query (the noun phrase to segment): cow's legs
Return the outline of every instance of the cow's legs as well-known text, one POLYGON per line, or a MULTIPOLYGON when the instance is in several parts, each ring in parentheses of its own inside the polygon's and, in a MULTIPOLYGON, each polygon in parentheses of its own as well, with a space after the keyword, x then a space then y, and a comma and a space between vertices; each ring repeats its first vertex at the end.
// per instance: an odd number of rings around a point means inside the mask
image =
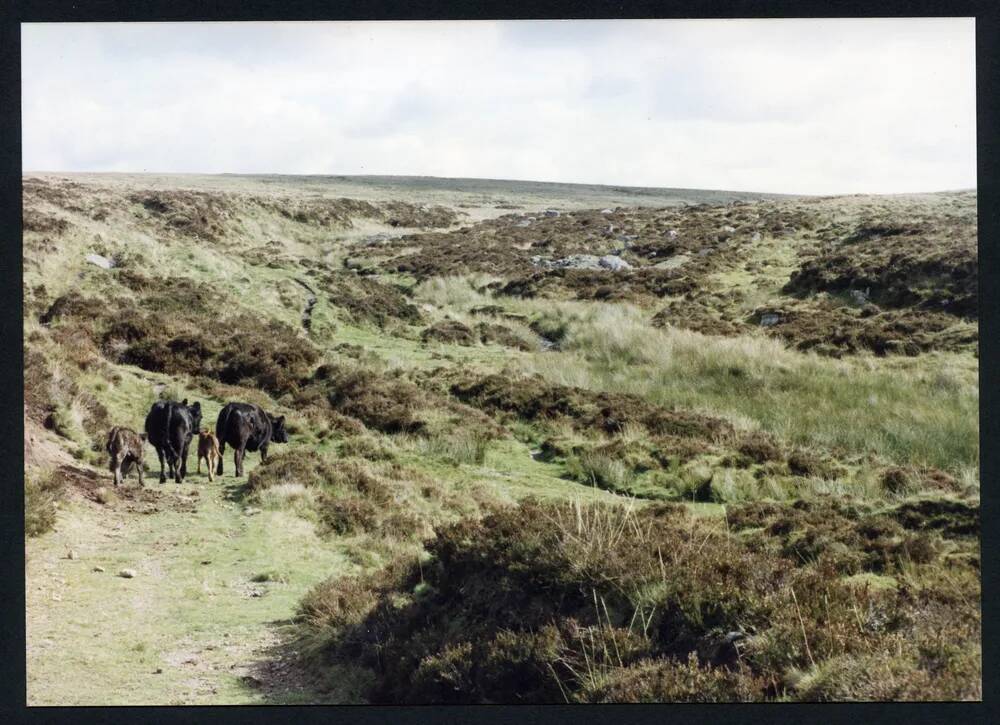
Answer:
POLYGON ((188 441, 182 445, 180 453, 180 461, 178 473, 177 483, 181 483, 186 475, 186 464, 188 456, 190 442, 188 441))
POLYGON ((116 457, 112 461, 112 469, 114 477, 114 486, 118 487, 121 481, 121 470, 122 464, 116 457))
POLYGON ((139 483, 140 488, 144 487, 143 476, 143 472, 144 466, 142 458, 136 460, 135 465, 137 469, 137 472, 139 483))
POLYGON ((236 475, 238 477, 243 477, 243 463, 245 455, 245 445, 237 449, 235 457, 236 475))
POLYGON ((216 473, 217 475, 222 476, 223 474, 223 463, 225 448, 225 441, 220 439, 218 462, 217 464, 216 473))
POLYGON ((261 458, 262 462, 266 462, 267 458, 267 445, 265 445, 261 447, 261 458))
POLYGON ((200 474, 200 465, 202 458, 202 456, 200 452, 199 453, 197 461, 197 473, 200 474))
POLYGON ((161 470, 159 481, 162 484, 166 482, 166 477, 164 469, 164 453, 162 449, 157 445, 156 450, 158 457, 161 470))

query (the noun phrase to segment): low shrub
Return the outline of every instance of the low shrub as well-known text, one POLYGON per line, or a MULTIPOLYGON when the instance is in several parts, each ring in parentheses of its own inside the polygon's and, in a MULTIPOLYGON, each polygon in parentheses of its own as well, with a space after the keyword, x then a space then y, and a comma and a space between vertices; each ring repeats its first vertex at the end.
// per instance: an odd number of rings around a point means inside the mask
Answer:
POLYGON ((329 666, 361 668, 371 674, 365 698, 382 703, 516 702, 731 701, 775 699, 974 698, 980 690, 978 570, 950 559, 946 577, 938 545, 916 546, 932 535, 918 534, 868 508, 848 504, 812 505, 752 504, 730 508, 728 525, 692 517, 678 504, 652 504, 638 510, 623 505, 527 502, 491 510, 481 519, 464 519, 439 530, 436 538, 427 542, 428 560, 400 559, 376 574, 330 580, 312 590, 300 606, 309 665, 321 671, 329 666), (907 586, 872 586, 841 574, 868 568, 908 582, 907 586), (893 685, 881 688, 851 674, 867 666, 869 672, 893 671, 893 685), (820 555, 810 549, 809 527, 796 525, 805 518, 828 533, 820 555), (802 672, 846 672, 836 683, 802 672))
POLYGON ((25 535, 31 537, 39 536, 49 531, 56 525, 57 503, 63 495, 63 485, 61 479, 51 473, 35 470, 26 470, 24 484, 24 515, 25 535))

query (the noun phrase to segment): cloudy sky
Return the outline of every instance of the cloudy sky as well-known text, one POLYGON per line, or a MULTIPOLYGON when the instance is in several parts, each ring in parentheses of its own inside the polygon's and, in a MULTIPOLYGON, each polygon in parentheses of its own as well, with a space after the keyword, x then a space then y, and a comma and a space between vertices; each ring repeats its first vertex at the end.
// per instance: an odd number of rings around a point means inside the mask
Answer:
POLYGON ((123 171, 324 174, 403 174, 805 193, 892 192, 938 190, 975 187, 975 64, 973 19, 596 21, 257 23, 31 24, 22 26, 23 164, 26 171, 123 171))

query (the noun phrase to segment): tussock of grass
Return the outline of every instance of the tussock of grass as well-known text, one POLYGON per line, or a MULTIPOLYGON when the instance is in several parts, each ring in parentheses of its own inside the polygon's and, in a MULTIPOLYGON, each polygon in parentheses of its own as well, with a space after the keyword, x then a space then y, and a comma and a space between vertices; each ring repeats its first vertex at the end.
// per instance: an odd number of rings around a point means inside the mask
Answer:
POLYGON ((578 455, 572 456, 567 463, 568 472, 571 477, 585 484, 594 486, 608 490, 626 493, 634 480, 634 474, 624 462, 618 459, 596 451, 586 451, 578 455))
POLYGON ((489 284, 498 278, 483 274, 442 277, 436 277, 423 281, 414 288, 414 296, 417 300, 443 308, 458 309, 467 309, 477 305, 487 304, 491 298, 486 289, 489 284))
POLYGON ((411 450, 419 454, 441 459, 454 465, 466 464, 475 465, 482 465, 485 460, 488 446, 493 437, 476 428, 468 429, 461 428, 448 432, 437 432, 426 437, 408 439, 404 444, 411 450))
POLYGON ((63 493, 63 485, 61 479, 49 472, 34 470, 28 470, 25 474, 24 485, 25 535, 29 537, 39 536, 49 531, 56 525, 57 504, 63 493))

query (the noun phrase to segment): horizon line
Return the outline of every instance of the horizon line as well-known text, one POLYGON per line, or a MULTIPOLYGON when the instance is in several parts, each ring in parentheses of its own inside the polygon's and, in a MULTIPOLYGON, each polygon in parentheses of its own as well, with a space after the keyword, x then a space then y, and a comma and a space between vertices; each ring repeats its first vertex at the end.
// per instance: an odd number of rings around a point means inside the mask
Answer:
POLYGON ((224 176, 255 177, 280 176, 300 178, 377 178, 430 179, 444 181, 485 181, 553 185, 558 185, 662 191, 690 191, 798 197, 879 196, 892 196, 914 194, 933 194, 956 193, 972 191, 978 192, 978 186, 918 191, 854 191, 815 193, 765 191, 701 187, 659 186, 638 186, 626 184, 579 182, 468 176, 441 176, 426 174, 361 174, 327 173, 251 172, 156 171, 89 171, 23 170, 20 175, 41 174, 141 175, 180 176, 224 176))

